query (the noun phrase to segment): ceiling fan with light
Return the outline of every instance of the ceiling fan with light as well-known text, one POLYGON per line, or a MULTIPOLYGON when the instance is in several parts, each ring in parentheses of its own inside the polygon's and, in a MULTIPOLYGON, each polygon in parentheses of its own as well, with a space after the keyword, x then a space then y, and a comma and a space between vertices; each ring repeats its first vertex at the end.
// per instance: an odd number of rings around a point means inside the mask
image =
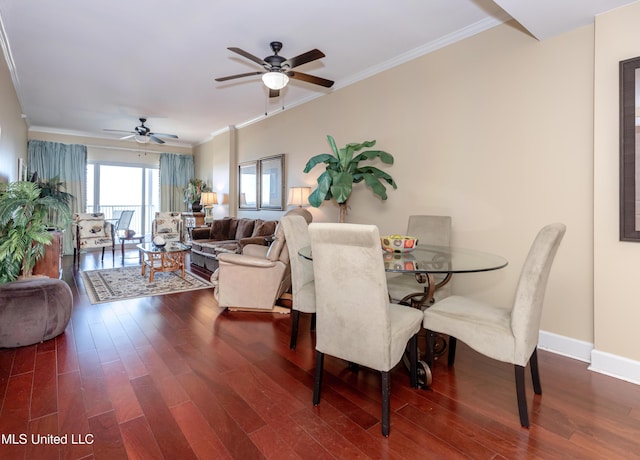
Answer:
POLYGON ((261 59, 239 48, 233 47, 229 47, 228 49, 264 67, 265 71, 258 71, 228 76, 214 79, 215 81, 222 82, 234 79, 257 75, 262 75, 262 80, 269 90, 269 97, 278 97, 280 89, 284 88, 288 83, 290 78, 299 80, 329 88, 334 84, 334 81, 292 70, 293 68, 316 60, 325 57, 324 53, 317 49, 314 49, 292 58, 288 59, 278 54, 283 46, 281 42, 274 41, 269 44, 274 54, 261 59))
POLYGON ((173 138, 171 139, 178 139, 178 136, 171 134, 157 133, 151 132, 149 127, 145 126, 146 118, 138 118, 141 124, 135 127, 134 131, 130 131, 109 129, 104 129, 105 131, 125 133, 129 134, 119 139, 123 140, 133 138, 140 143, 147 143, 151 140, 157 143, 162 144, 166 142, 159 137, 173 138))

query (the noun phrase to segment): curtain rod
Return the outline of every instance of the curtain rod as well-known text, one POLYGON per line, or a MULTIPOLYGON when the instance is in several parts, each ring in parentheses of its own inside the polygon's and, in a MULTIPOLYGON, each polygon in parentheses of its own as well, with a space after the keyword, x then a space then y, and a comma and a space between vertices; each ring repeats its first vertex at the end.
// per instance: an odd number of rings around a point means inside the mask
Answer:
POLYGON ((151 150, 134 149, 130 148, 122 147, 115 147, 99 145, 83 144, 84 145, 88 148, 106 149, 111 150, 116 150, 129 151, 139 153, 146 153, 144 154, 150 153, 159 154, 164 153, 166 152, 159 152, 151 150))

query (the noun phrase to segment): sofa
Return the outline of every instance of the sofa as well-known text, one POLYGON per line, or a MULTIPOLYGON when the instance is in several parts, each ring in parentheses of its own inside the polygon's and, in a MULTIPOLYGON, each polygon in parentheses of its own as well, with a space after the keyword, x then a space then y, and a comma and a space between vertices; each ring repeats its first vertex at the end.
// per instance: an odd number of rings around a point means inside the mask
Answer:
POLYGON ((247 244, 254 244, 265 246, 274 234, 278 221, 267 221, 260 219, 227 217, 213 221, 210 227, 193 228, 191 238, 191 271, 208 279, 218 267, 218 255, 222 253, 240 253, 247 244))

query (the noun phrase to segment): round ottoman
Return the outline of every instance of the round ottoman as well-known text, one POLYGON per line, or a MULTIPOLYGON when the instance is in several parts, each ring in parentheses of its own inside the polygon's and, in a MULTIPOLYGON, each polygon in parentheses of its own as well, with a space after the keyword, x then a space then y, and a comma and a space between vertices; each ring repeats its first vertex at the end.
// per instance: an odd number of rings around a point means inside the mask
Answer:
POLYGON ((71 290, 63 280, 44 277, 33 277, 0 285, 0 348, 5 348, 25 346, 51 339, 61 334, 68 324, 73 306, 73 298, 71 290))

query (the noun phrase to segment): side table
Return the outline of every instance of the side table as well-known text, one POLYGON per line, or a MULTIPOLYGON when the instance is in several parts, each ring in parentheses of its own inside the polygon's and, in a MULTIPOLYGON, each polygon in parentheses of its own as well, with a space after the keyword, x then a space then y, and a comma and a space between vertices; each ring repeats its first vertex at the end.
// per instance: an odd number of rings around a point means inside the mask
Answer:
MULTIPOLYGON (((135 242, 136 241, 140 244, 144 242, 144 240, 145 236, 140 234, 133 234, 135 235, 127 236, 125 235, 117 237, 120 239, 121 247, 122 263, 124 263, 124 254, 125 244, 127 241, 131 241, 135 242)), ((139 255, 139 259, 141 264, 142 264, 142 254, 140 251, 139 255)))

